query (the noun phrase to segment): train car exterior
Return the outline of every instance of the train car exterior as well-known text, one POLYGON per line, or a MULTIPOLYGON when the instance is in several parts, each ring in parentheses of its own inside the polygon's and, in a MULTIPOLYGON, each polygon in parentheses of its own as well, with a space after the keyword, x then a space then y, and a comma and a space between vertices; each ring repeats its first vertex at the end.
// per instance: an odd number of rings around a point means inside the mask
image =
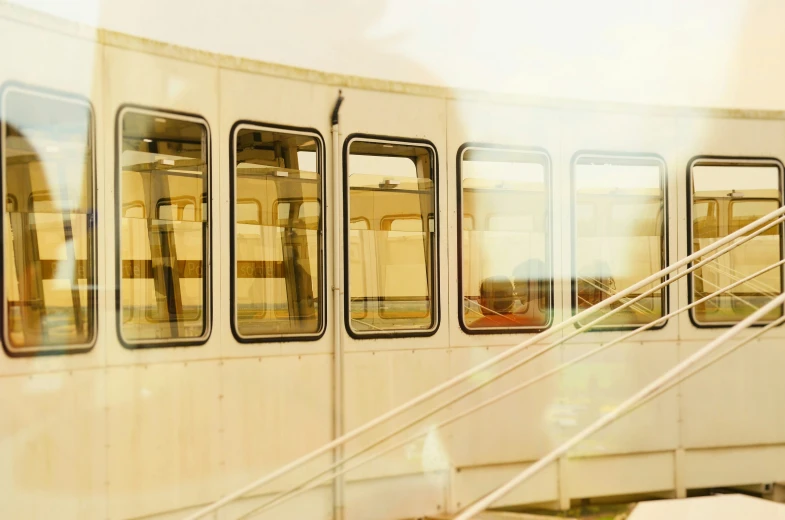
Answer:
MULTIPOLYGON (((0 42, 6 50, 0 57, 3 197, 3 353, 0 357, 0 483, 0 518, 180 518, 447 379, 651 274, 782 205, 785 113, 654 107, 530 99, 320 73, 201 52, 71 24, 0 2, 0 42), (337 142, 330 118, 340 88, 344 97, 337 142)), ((781 267, 524 391, 349 474, 344 489, 345 518, 391 520, 451 512, 475 500, 623 399, 784 289, 781 267)), ((543 504, 567 507, 571 500, 639 494, 685 496, 687 490, 785 481, 785 332, 780 327, 596 435, 498 505, 543 504)), ((546 354, 467 400, 472 404, 574 357, 783 257, 782 226, 777 226, 720 261, 655 293, 603 325, 546 354)), ((322 486, 265 514, 265 518, 332 518, 334 498, 331 486, 322 486)), ((322 457, 224 509, 217 518, 232 518, 330 465, 331 457, 322 457)), ((393 422, 348 443, 349 454, 397 427, 393 422)), ((424 411, 416 407, 400 423, 424 411)))

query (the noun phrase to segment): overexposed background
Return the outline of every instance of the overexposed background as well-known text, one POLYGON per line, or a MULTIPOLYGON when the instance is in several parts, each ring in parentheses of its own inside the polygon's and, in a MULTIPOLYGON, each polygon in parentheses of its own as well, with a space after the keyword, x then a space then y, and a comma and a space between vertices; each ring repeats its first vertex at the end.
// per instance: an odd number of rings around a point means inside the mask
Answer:
POLYGON ((506 0, 131 0, 7 0, 61 17, 122 32, 211 51, 320 70, 404 81, 542 96, 677 105, 785 109, 785 2, 778 0, 506 0))

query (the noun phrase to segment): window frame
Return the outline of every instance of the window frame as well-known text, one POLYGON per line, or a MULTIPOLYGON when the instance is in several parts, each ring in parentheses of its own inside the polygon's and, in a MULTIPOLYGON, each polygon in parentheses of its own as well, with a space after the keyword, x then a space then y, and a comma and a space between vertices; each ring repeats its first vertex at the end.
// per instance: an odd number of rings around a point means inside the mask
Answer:
POLYGON ((232 334, 238 343, 249 344, 316 341, 323 337, 326 331, 328 315, 327 270, 326 247, 327 238, 326 215, 326 148, 323 136, 317 129, 313 128, 273 124, 247 120, 239 120, 233 124, 229 136, 229 157, 230 177, 229 181, 230 263, 230 321, 232 334), (253 129, 263 131, 284 132, 313 138, 317 145, 316 172, 320 178, 321 202, 320 200, 321 220, 319 229, 321 238, 318 245, 318 267, 321 278, 320 288, 320 320, 317 332, 309 334, 273 334, 257 336, 245 336, 240 334, 237 322, 236 295, 237 268, 236 263, 236 168, 235 162, 237 134, 243 129, 253 129))
MULTIPOLYGON (((728 167, 773 166, 778 169, 779 195, 781 208, 785 203, 785 166, 781 160, 775 157, 756 156, 695 155, 687 162, 686 171, 686 220, 687 256, 691 255, 695 252, 693 248, 693 168, 697 166, 724 166, 728 167)), ((733 327, 739 322, 722 322, 702 323, 695 318, 695 307, 688 312, 691 324, 697 329, 715 329, 733 327)), ((687 292, 688 304, 694 303, 694 277, 692 272, 687 275, 687 292)), ((785 259, 785 222, 779 224, 780 259, 785 259)), ((780 290, 785 292, 785 266, 780 266, 780 290)), ((770 321, 755 322, 750 326, 759 327, 767 325, 770 321)), ((688 268, 694 264, 690 263, 688 268)), ((785 314, 785 307, 782 312, 785 314)))
MULTIPOLYGON (((90 131, 92 175, 91 182, 90 199, 93 215, 92 224, 88 219, 88 243, 92 250, 94 257, 90 274, 95 285, 100 286, 98 275, 98 248, 97 239, 99 232, 97 197, 98 184, 96 126, 95 109, 89 98, 81 95, 9 80, 0 87, 0 192, 3 201, 7 201, 6 184, 6 168, 4 152, 6 147, 5 101, 8 93, 13 91, 85 106, 90 114, 90 131)), ((99 317, 98 290, 87 291, 89 300, 88 311, 93 322, 93 326, 90 340, 85 343, 66 346, 39 346, 20 349, 12 346, 8 333, 6 300, 5 255, 4 244, 0 250, 0 294, 2 298, 0 305, 0 326, 2 330, 0 337, 5 352, 9 357, 16 358, 39 356, 77 354, 89 352, 95 347, 99 333, 99 317)), ((0 243, 5 244, 5 226, 3 223, 0 227, 0 243)))
MULTIPOLYGON (((482 142, 466 142, 459 147, 456 156, 456 193, 457 223, 457 270, 458 300, 457 309, 459 326, 466 335, 474 335, 538 333, 546 330, 553 326, 555 310, 555 287, 553 257, 553 226, 554 216, 553 193, 553 169, 551 157, 546 149, 538 147, 511 146, 482 142), (548 321, 542 326, 469 328, 464 321, 463 302, 464 298, 463 275, 463 230, 465 217, 463 213, 463 194, 462 163, 465 152, 472 149, 476 150, 520 153, 523 155, 538 156, 544 159, 545 173, 544 178, 547 209, 546 214, 548 221, 546 229, 545 249, 546 253, 545 263, 549 276, 549 303, 545 310, 549 313, 548 321)), ((470 217, 474 227, 476 223, 476 218, 472 214, 470 217)), ((529 304, 535 303, 530 300, 529 304)))
MULTIPOLYGON (((389 136, 363 133, 351 133, 344 139, 342 150, 342 163, 343 175, 342 182, 343 198, 342 215, 343 282, 344 286, 343 311, 344 327, 350 337, 357 340, 371 339, 422 337, 429 337, 436 334, 441 324, 441 299, 440 284, 441 262, 440 205, 439 160, 436 146, 430 141, 426 139, 389 136), (432 278, 431 282, 432 306, 432 323, 428 329, 416 330, 409 329, 362 332, 353 329, 351 323, 351 310, 349 256, 350 207, 349 202, 349 161, 351 144, 356 141, 384 144, 422 147, 428 149, 431 156, 431 176, 433 184, 433 209, 434 227, 432 241, 432 278)), ((337 207, 333 211, 340 211, 337 207)))
MULTIPOLYGON (((570 243, 571 273, 570 287, 571 315, 575 316, 580 313, 578 305, 577 246, 577 211, 576 168, 582 160, 594 158, 609 161, 612 165, 656 166, 660 167, 660 188, 662 192, 663 209, 661 259, 659 271, 671 265, 670 250, 670 229, 669 222, 670 218, 668 184, 669 174, 667 164, 663 156, 656 153, 646 152, 625 152, 598 150, 578 150, 573 156, 570 163, 570 243)), ((597 325, 590 328, 585 332, 604 332, 627 331, 636 329, 646 324, 642 323, 626 325, 597 325)), ((673 283, 660 289, 663 295, 662 314, 655 321, 667 315, 670 311, 671 290, 673 283)), ((663 324, 646 329, 650 331, 663 330, 671 320, 666 320, 663 324)), ((583 327, 586 323, 575 322, 575 329, 583 327)), ((667 275, 661 278, 660 283, 668 281, 671 276, 667 275)))
POLYGON ((114 239, 115 255, 115 321, 118 340, 123 347, 130 350, 153 349, 158 348, 199 346, 208 343, 212 333, 213 306, 212 275, 213 225, 213 196, 212 185, 213 179, 211 130, 208 121, 202 115, 133 104, 122 104, 116 112, 114 144, 115 160, 114 169, 115 235, 114 239), (128 112, 192 122, 203 126, 206 132, 205 149, 206 179, 205 179, 208 207, 206 218, 207 227, 205 244, 203 248, 202 273, 204 320, 204 333, 196 339, 147 339, 140 341, 129 341, 123 335, 122 293, 122 250, 121 246, 122 210, 122 166, 121 162, 123 133, 122 124, 124 115, 128 112))

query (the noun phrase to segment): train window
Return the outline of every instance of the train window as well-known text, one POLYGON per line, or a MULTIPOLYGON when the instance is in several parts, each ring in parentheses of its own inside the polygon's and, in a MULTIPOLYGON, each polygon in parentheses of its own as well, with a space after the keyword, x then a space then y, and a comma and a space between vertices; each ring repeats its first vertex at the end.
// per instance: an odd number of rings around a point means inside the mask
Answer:
MULTIPOLYGON (((573 267, 575 275, 573 286, 573 299, 577 312, 585 310, 664 268, 666 264, 665 213, 665 165, 659 158, 644 156, 604 156, 581 153, 573 162, 574 216, 574 234, 573 267)), ((659 319, 665 312, 665 288, 648 295, 606 319, 596 329, 635 327, 659 319)), ((652 282, 627 298, 633 299, 658 283, 652 282)), ((619 306, 606 307, 605 312, 619 306)), ((589 318, 596 319, 597 313, 589 318)))
POLYGON ((351 333, 364 336, 382 333, 427 334, 436 328, 436 227, 435 152, 432 146, 409 143, 390 143, 367 139, 349 140, 347 161, 348 211, 349 217, 346 248, 348 296, 346 313, 347 325, 351 333))
POLYGON ((279 336, 316 337, 323 331, 324 309, 322 289, 324 282, 322 207, 322 143, 317 133, 285 131, 253 125, 242 124, 236 127, 233 135, 234 165, 232 190, 234 199, 233 246, 233 325, 235 336, 241 341, 258 341, 279 336))
MULTIPOLYGON (((718 158, 698 158, 690 164, 692 219, 690 246, 693 253, 736 231, 780 207, 782 203, 781 179, 782 169, 780 163, 772 160, 725 160, 718 158)), ((782 256, 781 226, 774 226, 722 256, 694 271, 690 276, 693 301, 713 292, 778 261, 782 256)), ((746 317, 782 291, 782 269, 773 269, 763 274, 697 306, 691 311, 693 321, 699 325, 717 325, 732 324, 746 317)), ((782 315, 782 308, 767 315, 764 321, 770 321, 782 315)))
POLYGON ((118 119, 119 165, 117 192, 119 247, 118 272, 119 308, 118 327, 121 340, 127 347, 196 344, 204 341, 209 334, 209 247, 210 241, 209 178, 209 131, 203 119, 167 113, 128 108, 122 110, 118 119))
POLYGON ((3 248, 4 342, 9 353, 14 354, 82 350, 91 346, 96 336, 96 321, 95 170, 92 111, 86 101, 15 87, 7 87, 2 93, 2 173, 5 207, 3 248))
POLYGON ((511 149, 465 147, 459 152, 460 176, 460 207, 463 214, 463 229, 459 236, 462 278, 459 290, 462 302, 461 325, 467 332, 539 329, 546 327, 550 322, 552 303, 549 245, 550 241, 549 209, 549 159, 546 153, 511 149))

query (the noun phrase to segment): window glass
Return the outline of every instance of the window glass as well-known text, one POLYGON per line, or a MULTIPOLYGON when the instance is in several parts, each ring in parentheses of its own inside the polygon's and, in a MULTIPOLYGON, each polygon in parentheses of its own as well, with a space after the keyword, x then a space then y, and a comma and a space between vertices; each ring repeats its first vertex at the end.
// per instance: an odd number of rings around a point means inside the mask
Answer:
POLYGON ((206 336, 208 327, 208 273, 204 269, 209 265, 208 146, 207 127, 202 121, 163 113, 154 113, 130 110, 121 114, 120 177, 119 181, 120 265, 121 337, 129 344, 142 344, 194 342, 206 336))
MULTIPOLYGON (((692 251, 697 251, 736 231, 780 207, 780 171, 777 166, 764 164, 752 165, 697 164, 691 168, 692 186, 692 251)), ((691 273, 694 301, 778 261, 781 257, 780 226, 775 226, 691 273)), ((782 269, 773 269, 763 274, 697 306, 693 311, 693 317, 698 323, 707 324, 733 323, 745 318, 781 291, 782 269)), ((773 312, 764 319, 771 320, 781 316, 782 309, 773 312)))
POLYGON ((713 200, 702 200, 696 199, 693 204, 693 234, 695 238, 704 238, 709 239, 719 237, 718 203, 713 200))
POLYGON ((235 198, 234 249, 236 263, 234 308, 236 333, 243 338, 286 335, 317 335, 323 326, 323 306, 321 295, 323 273, 321 257, 322 245, 322 208, 321 179, 318 166, 321 150, 318 139, 311 135, 277 131, 255 126, 240 126, 234 135, 235 165, 233 176, 235 198))
POLYGON ((360 141, 350 143, 348 163, 349 216, 348 251, 348 283, 350 328, 355 332, 370 334, 381 331, 427 331, 435 326, 435 221, 434 156, 430 147, 360 141))
POLYGON ((4 235, 5 339, 8 350, 20 352, 75 348, 90 344, 96 333, 96 272, 94 184, 95 180, 91 108, 87 103, 13 88, 6 89, 3 97, 2 150, 5 199, 4 235))
MULTIPOLYGON (((574 267, 576 275, 574 299, 579 313, 665 268, 664 217, 664 166, 654 159, 583 156, 578 158, 574 166, 575 212, 575 236, 574 267)), ((638 326, 655 320, 664 314, 664 288, 647 296, 603 321, 599 328, 638 326)), ((654 282, 629 295, 628 300, 637 296, 659 283, 654 282)), ((620 303, 607 308, 603 312, 619 307, 620 303)), ((589 319, 596 319, 597 313, 589 319)))
POLYGON ((465 150, 461 158, 461 203, 463 214, 463 227, 460 247, 463 277, 461 291, 463 301, 462 318, 464 326, 470 330, 524 328, 541 328, 549 324, 551 304, 551 279, 548 249, 549 237, 549 197, 547 183, 547 156, 521 151, 470 149, 465 150))

